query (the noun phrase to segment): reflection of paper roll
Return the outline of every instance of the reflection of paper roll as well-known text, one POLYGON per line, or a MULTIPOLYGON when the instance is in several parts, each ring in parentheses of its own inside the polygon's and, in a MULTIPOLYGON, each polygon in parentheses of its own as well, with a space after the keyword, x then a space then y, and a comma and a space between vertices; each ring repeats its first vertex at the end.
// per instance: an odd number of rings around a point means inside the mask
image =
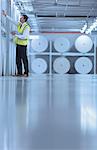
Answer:
POLYGON ((70 43, 68 39, 66 38, 60 37, 62 38, 57 38, 54 43, 54 46, 56 50, 57 51, 62 53, 69 50, 70 48, 70 43))
POLYGON ((86 57, 81 57, 77 59, 75 63, 75 68, 77 72, 82 74, 86 74, 90 72, 92 68, 92 63, 90 59, 86 57))
POLYGON ((34 51, 41 52, 42 52, 46 50, 48 46, 48 42, 46 38, 42 36, 37 36, 37 38, 33 38, 32 41, 31 46, 32 44, 32 48, 34 51))
POLYGON ((37 58, 33 60, 32 63, 31 67, 33 71, 34 72, 38 74, 44 73, 45 72, 47 68, 47 64, 45 60, 41 58, 37 58))
POLYGON ((68 59, 63 57, 59 57, 57 58, 56 58, 53 64, 53 65, 55 72, 60 73, 58 74, 63 74, 68 72, 70 68, 70 63, 68 59))
POLYGON ((92 49, 93 43, 90 37, 86 35, 82 35, 76 39, 75 44, 76 49, 80 52, 84 53, 88 52, 92 49))

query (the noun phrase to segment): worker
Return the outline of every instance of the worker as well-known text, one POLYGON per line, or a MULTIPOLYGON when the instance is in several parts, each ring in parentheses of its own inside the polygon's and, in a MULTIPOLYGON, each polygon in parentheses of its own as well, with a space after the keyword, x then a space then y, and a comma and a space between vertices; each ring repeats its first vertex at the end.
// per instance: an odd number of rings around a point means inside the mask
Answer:
POLYGON ((16 76, 21 76, 28 77, 29 73, 28 61, 27 54, 27 46, 29 37, 30 27, 27 22, 28 18, 28 16, 26 15, 22 15, 20 18, 20 22, 17 23, 12 20, 12 17, 11 19, 3 9, 3 13, 2 14, 9 20, 16 25, 17 25, 17 31, 19 32, 11 32, 11 33, 14 37, 16 45, 16 61, 17 71, 16 76), (24 68, 24 72, 23 74, 22 67, 22 63, 23 62, 24 68))

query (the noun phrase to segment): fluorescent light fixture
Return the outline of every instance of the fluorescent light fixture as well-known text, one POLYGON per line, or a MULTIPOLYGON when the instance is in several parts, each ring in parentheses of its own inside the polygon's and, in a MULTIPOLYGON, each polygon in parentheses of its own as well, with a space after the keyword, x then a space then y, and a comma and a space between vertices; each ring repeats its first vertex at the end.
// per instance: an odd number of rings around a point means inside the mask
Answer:
POLYGON ((94 29, 95 31, 95 29, 97 26, 97 17, 94 21, 85 32, 87 34, 91 33, 94 29))
POLYGON ((82 33, 84 33, 85 32, 87 28, 87 24, 84 24, 83 28, 79 31, 82 33))

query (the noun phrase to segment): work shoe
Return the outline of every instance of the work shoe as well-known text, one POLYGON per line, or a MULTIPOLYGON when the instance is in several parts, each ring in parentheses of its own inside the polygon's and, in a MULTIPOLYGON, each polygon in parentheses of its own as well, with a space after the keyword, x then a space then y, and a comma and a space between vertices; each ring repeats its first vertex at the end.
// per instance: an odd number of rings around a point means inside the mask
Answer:
POLYGON ((21 75, 24 77, 28 77, 28 74, 23 73, 25 74, 21 75))
POLYGON ((11 75, 14 77, 22 77, 22 74, 14 74, 16 75, 11 75))

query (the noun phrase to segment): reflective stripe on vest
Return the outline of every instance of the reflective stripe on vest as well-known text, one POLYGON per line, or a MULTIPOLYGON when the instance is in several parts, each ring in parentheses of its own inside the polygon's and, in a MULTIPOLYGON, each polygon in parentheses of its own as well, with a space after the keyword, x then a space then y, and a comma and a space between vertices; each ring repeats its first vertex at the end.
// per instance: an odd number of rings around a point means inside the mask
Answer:
MULTIPOLYGON (((24 46, 28 44, 28 36, 27 39, 20 39, 17 37, 15 37, 14 42, 19 45, 23 45, 24 46)), ((17 29, 20 34, 24 34, 23 33, 26 28, 30 28, 28 24, 26 22, 23 26, 22 28, 20 23, 18 23, 17 28, 17 29)))

